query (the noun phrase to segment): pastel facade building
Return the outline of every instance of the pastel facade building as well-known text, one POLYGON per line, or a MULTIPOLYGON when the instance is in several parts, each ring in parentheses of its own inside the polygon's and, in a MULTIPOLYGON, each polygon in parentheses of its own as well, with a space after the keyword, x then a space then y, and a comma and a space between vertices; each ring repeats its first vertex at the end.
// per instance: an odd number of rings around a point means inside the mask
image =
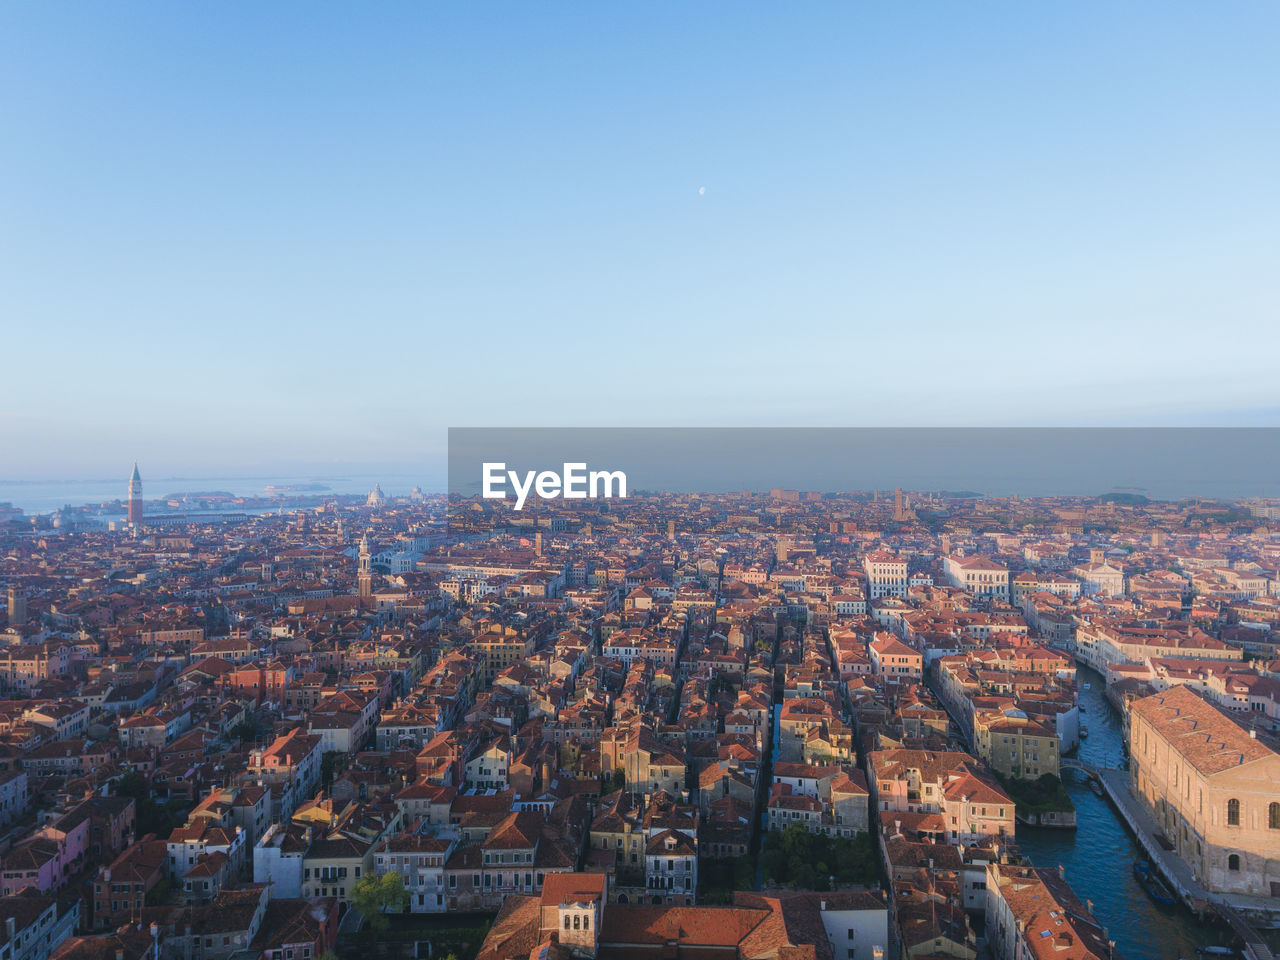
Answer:
POLYGON ((1130 717, 1130 789, 1149 815, 1159 823, 1180 858, 1189 865, 1199 882, 1209 891, 1265 897, 1280 896, 1280 776, 1280 754, 1253 731, 1182 685, 1132 703, 1130 717))
POLYGON ((867 577, 869 599, 875 599, 884 596, 906 596, 908 588, 907 561, 887 552, 876 552, 867 555, 864 559, 864 571, 867 577))
POLYGON ((958 557, 950 556, 943 559, 944 571, 950 584, 968 591, 978 597, 997 599, 1007 602, 1010 600, 1010 577, 1008 569, 996 562, 980 556, 958 557))

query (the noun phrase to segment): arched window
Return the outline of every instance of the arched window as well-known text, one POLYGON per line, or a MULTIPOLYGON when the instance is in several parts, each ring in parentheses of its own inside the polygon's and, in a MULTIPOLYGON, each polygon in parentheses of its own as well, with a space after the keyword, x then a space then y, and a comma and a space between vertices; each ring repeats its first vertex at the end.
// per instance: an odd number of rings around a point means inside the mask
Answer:
POLYGON ((583 930, 590 930, 590 914, 583 914, 583 930))
POLYGON ((570 916, 566 914, 564 920, 564 927, 566 931, 570 929, 571 925, 571 921, 570 916))
POLYGON ((1239 871, 1240 867, 1240 857, 1236 854, 1231 854, 1228 859, 1228 869, 1231 871, 1239 871))
POLYGON ((1269 829, 1280 829, 1280 803, 1272 802, 1269 806, 1269 829))
POLYGON ((1227 801, 1227 824, 1231 826, 1240 826, 1240 803, 1238 799, 1233 798, 1227 801))
POLYGON ((575 914, 573 918, 573 926, 575 930, 579 930, 581 927, 581 917, 575 914))

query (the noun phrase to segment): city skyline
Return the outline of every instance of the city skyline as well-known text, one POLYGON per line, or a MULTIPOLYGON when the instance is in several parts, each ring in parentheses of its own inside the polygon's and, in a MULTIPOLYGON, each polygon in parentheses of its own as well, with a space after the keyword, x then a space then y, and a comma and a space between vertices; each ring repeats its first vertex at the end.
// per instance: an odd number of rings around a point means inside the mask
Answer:
MULTIPOLYGON (((307 498, 358 497, 385 483, 390 497, 449 492, 451 496, 476 497, 485 471, 507 456, 539 470, 589 460, 595 466, 625 467, 633 497, 651 494, 718 494, 786 489, 826 496, 905 490, 914 495, 967 492, 997 497, 1095 498, 1115 493, 1134 494, 1159 502, 1199 499, 1241 502, 1276 498, 1280 431, 1273 428, 905 428, 545 428, 452 428, 447 459, 424 472, 247 474, 242 471, 209 477, 155 476, 152 499, 184 496, 207 501, 212 494, 306 502, 307 498), (760 450, 771 450, 772 460, 760 461, 760 450)), ((0 481, 0 501, 32 514, 117 501, 131 503, 142 488, 136 459, 123 498, 114 479, 0 481)), ((530 487, 525 495, 544 502, 530 487)))
POLYGON ((419 931, 442 953, 441 922, 469 912, 484 928, 462 960, 520 960, 540 951, 563 960, 652 955, 713 942, 738 960, 774 960, 788 943, 799 960, 927 960, 940 940, 956 960, 1054 958, 1068 945, 1081 960, 1161 960, 1244 943, 1259 960, 1276 907, 1280 804, 1272 788, 1280 757, 1280 500, 1231 511, 1214 504, 1054 498, 813 497, 789 488, 712 498, 628 496, 587 511, 557 499, 520 514, 472 510, 444 525, 440 497, 322 496, 289 510, 145 502, 148 469, 138 464, 133 517, 67 511, 51 518, 0 514, 2 743, 22 765, 0 771, 0 818, 15 838, 0 867, 5 915, 44 938, 21 960, 176 957, 211 935, 249 945, 253 960, 368 953, 369 883, 386 884, 396 931, 419 931), (1041 935, 1049 908, 1062 919, 1050 944, 1041 935), (671 922, 655 941, 627 933, 671 922))

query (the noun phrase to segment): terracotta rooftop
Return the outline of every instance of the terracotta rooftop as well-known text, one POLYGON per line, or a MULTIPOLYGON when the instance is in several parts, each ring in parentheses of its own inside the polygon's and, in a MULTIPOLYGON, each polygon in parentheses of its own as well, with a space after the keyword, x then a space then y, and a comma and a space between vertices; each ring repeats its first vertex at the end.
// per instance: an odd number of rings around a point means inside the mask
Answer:
MULTIPOLYGON (((1274 756, 1276 752, 1265 743, 1255 738, 1232 718, 1205 701, 1185 686, 1176 686, 1168 690, 1133 702, 1131 709, 1148 722, 1189 763, 1201 772, 1210 775, 1248 763, 1274 756)), ((1134 752, 1139 758, 1142 752, 1139 746, 1134 752)))

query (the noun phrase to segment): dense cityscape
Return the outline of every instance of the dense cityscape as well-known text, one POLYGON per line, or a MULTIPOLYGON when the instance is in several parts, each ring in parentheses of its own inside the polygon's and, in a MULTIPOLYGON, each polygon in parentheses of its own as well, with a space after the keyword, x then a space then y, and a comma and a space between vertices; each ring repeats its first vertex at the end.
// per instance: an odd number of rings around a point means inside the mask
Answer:
POLYGON ((1280 633, 1280 505, 1270 501, 1160 503, 1129 493, 1092 498, 999 498, 940 492, 649 494, 602 502, 546 503, 520 514, 429 494, 336 496, 304 490, 197 503, 148 503, 136 465, 120 502, 32 517, 10 507, 0 533, 5 629, 0 635, 0 882, 3 906, 0 960, 301 960, 378 954, 516 960, 532 957, 695 957, 796 960, 1012 960, 1172 956, 1182 949, 1269 959, 1266 930, 1280 920, 1280 633), (1082 870, 1036 856, 1063 838, 1086 854, 1099 840, 1081 809, 1101 797, 1137 855, 1082 870), (1127 874, 1156 912, 1149 930, 1134 907, 1101 901, 1091 871, 1127 874))

